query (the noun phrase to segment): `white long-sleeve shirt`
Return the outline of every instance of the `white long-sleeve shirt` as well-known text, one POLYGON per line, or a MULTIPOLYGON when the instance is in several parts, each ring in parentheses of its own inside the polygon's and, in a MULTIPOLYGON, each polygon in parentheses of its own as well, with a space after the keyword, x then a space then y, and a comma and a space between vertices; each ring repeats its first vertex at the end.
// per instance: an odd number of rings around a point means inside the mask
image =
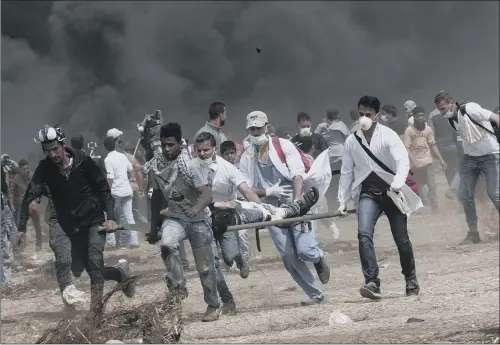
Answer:
POLYGON ((376 162, 371 159, 358 142, 352 133, 346 140, 342 160, 341 174, 338 192, 338 198, 339 202, 344 203, 354 200, 357 204, 361 190, 361 184, 373 171, 389 185, 394 181, 404 186, 401 190, 407 204, 412 212, 423 206, 420 199, 405 183, 409 170, 409 159, 407 151, 400 137, 391 129, 381 124, 377 124, 372 137, 369 146, 361 129, 355 132, 361 138, 362 142, 373 154, 397 175, 394 176, 382 169, 376 162))

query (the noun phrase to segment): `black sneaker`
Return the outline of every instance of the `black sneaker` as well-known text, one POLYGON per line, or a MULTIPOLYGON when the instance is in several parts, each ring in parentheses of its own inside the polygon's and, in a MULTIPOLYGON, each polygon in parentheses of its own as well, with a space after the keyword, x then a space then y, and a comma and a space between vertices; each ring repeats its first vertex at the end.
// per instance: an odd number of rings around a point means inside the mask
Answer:
POLYGON ((417 280, 416 277, 411 277, 413 278, 406 279, 406 296, 417 296, 419 293, 419 285, 417 280))
POLYGON ((219 308, 208 306, 206 311, 202 319, 202 322, 210 322, 215 321, 219 319, 219 308))
POLYGON ((300 210, 298 216, 302 216, 306 214, 317 202, 319 199, 319 192, 317 188, 312 186, 309 190, 304 193, 303 197, 296 201, 295 203, 299 205, 300 210))
POLYGON ((360 288, 360 293, 362 297, 368 298, 374 300, 379 300, 383 297, 381 297, 380 288, 375 282, 371 282, 367 284, 366 284, 360 288))
POLYGON ((319 304, 324 301, 324 296, 322 296, 318 298, 312 298, 306 301, 302 301, 301 304, 301 306, 310 306, 319 304))
POLYGON ((322 257, 318 263, 314 263, 314 266, 317 272, 319 280, 320 280, 322 284, 324 284, 328 283, 330 276, 330 271, 329 267, 326 262, 324 257, 322 257))
POLYGON ((223 303, 220 312, 221 315, 236 315, 237 313, 236 305, 234 301, 232 301, 228 303, 223 303))
POLYGON ((123 285, 122 290, 123 293, 126 297, 131 298, 135 295, 135 280, 130 279, 130 271, 129 264, 126 260, 122 259, 120 259, 118 263, 115 267, 119 270, 121 271, 123 279, 122 280, 121 284, 123 285))
POLYGON ((477 244, 481 243, 479 232, 472 232, 468 231, 466 238, 459 244, 462 245, 477 244))

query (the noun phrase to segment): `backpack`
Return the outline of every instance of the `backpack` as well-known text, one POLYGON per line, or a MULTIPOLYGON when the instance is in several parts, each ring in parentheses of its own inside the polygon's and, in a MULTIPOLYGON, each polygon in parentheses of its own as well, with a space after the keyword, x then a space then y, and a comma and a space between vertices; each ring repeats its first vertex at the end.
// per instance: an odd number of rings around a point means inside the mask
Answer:
MULTIPOLYGON (((468 116, 471 121, 472 122, 476 125, 484 130, 488 133, 495 136, 497 138, 497 142, 500 143, 500 131, 495 121, 490 121, 490 123, 493 129, 493 131, 486 128, 482 125, 476 121, 467 113, 466 109, 467 101, 461 101, 456 103, 457 104, 457 108, 464 116, 468 116)), ((452 119, 448 119, 449 123, 456 132, 456 128, 454 124, 452 119)))
MULTIPOLYGON (((278 137, 276 136, 272 136, 271 139, 278 156, 280 159, 282 163, 286 164, 286 158, 278 137)), ((294 145, 297 150, 299 153, 303 163, 305 167, 305 172, 308 173, 311 167, 311 161, 306 157, 304 152, 298 147, 294 145)))

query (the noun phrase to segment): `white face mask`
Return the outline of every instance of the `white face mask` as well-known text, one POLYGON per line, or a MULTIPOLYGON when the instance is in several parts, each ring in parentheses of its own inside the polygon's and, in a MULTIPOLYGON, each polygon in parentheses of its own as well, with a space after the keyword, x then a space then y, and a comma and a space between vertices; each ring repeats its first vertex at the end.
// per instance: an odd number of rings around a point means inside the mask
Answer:
POLYGON ((359 119, 359 123, 361 127, 362 130, 366 131, 371 128, 372 124, 373 124, 373 120, 372 119, 365 116, 361 116, 359 119))
POLYGON ((313 133, 311 133, 311 128, 309 127, 303 127, 301 128, 300 129, 300 135, 303 136, 309 136, 313 133))
POLYGON ((209 166, 213 161, 214 156, 215 152, 211 157, 204 159, 202 159, 198 157, 197 158, 199 161, 201 165, 205 166, 209 166))
POLYGON ((249 141, 253 144, 257 146, 261 146, 265 144, 268 140, 268 138, 266 134, 263 134, 259 136, 251 136, 249 137, 249 141))

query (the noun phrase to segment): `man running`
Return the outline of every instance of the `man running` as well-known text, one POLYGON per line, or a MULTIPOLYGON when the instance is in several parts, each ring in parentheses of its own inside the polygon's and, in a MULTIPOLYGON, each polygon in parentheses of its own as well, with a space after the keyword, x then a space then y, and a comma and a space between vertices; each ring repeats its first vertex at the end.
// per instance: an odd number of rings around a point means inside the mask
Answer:
MULTIPOLYGON (((293 200, 298 200, 303 196, 304 186, 305 166, 301 156, 294 144, 288 140, 269 136, 267 131, 268 119, 266 114, 260 111, 255 111, 248 114, 246 128, 249 133, 248 139, 249 143, 240 161, 240 169, 252 188, 259 188, 267 197, 265 202, 275 205, 279 204, 280 198, 274 190, 279 188, 282 193, 285 187, 293 189, 293 200), (278 150, 282 152, 278 157, 278 150)), ((274 243, 282 257, 285 267, 292 277, 310 299, 301 304, 308 305, 321 303, 324 297, 307 265, 307 261, 313 263, 321 282, 325 284, 329 281, 330 270, 324 258, 324 253, 318 246, 316 239, 316 222, 311 222, 312 229, 304 229, 301 224, 282 227, 271 226, 269 229, 274 243)))
POLYGON ((349 136, 346 141, 342 159, 341 176, 338 194, 338 198, 340 205, 338 210, 341 214, 346 211, 346 204, 353 199, 357 207, 359 251, 365 283, 360 290, 361 296, 372 299, 381 299, 380 288, 379 269, 375 253, 373 241, 374 227, 383 211, 388 218, 392 234, 398 249, 403 274, 406 281, 406 296, 419 294, 419 286, 417 280, 414 255, 407 228, 407 215, 421 206, 420 200, 405 183, 409 170, 409 159, 404 144, 396 132, 376 122, 380 108, 380 102, 376 97, 364 96, 358 102, 361 129, 349 136), (396 194, 400 193, 404 194, 408 209, 403 213, 390 196, 389 191, 396 194), (373 154, 374 159, 367 153, 373 154))
POLYGON ((84 266, 90 277, 91 287, 91 295, 90 318, 97 325, 101 322, 103 311, 103 296, 104 280, 114 280, 123 284, 122 292, 128 297, 132 297, 136 291, 132 282, 125 283, 130 275, 127 261, 120 262, 116 267, 105 267, 103 255, 105 240, 105 235, 99 233, 99 229, 102 225, 111 230, 115 230, 117 226, 114 217, 114 202, 105 176, 96 164, 90 157, 66 147, 65 137, 60 127, 51 127, 46 125, 39 132, 39 138, 43 150, 47 157, 40 162, 33 175, 22 202, 19 226, 18 244, 25 240, 26 226, 29 215, 28 211, 29 205, 34 201, 38 204, 47 187, 57 215, 58 222, 69 238, 73 249, 78 259, 84 266), (103 219, 105 211, 107 220, 103 219))
POLYGON ((208 307, 201 321, 206 322, 215 321, 219 318, 218 310, 220 306, 217 285, 214 257, 212 246, 212 232, 209 205, 212 201, 211 182, 207 173, 205 174, 198 160, 191 160, 187 151, 181 146, 182 138, 181 127, 176 123, 169 123, 160 127, 160 137, 163 153, 152 158, 150 165, 153 178, 153 192, 151 202, 151 228, 147 238, 152 245, 160 240, 162 258, 166 267, 166 283, 170 292, 182 298, 187 297, 186 279, 179 255, 179 243, 187 238, 191 245, 194 259, 204 293, 204 300, 208 307), (168 205, 165 213, 159 213, 168 205), (161 228, 161 236, 158 235, 161 228))

